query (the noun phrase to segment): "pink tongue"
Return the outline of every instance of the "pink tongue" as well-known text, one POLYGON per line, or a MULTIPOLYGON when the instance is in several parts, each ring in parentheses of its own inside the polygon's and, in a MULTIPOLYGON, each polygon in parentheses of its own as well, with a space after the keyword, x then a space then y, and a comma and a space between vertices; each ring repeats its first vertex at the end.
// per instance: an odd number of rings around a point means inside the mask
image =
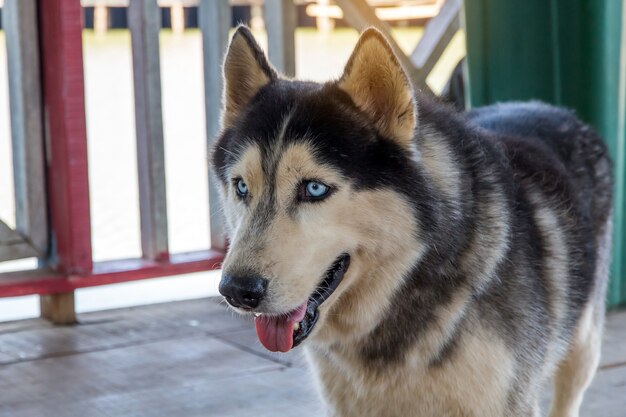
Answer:
POLYGON ((288 352, 293 346, 293 324, 299 322, 305 317, 307 302, 305 302, 286 316, 275 317, 262 315, 255 318, 255 324, 258 337, 260 341, 266 349, 275 352, 288 352))

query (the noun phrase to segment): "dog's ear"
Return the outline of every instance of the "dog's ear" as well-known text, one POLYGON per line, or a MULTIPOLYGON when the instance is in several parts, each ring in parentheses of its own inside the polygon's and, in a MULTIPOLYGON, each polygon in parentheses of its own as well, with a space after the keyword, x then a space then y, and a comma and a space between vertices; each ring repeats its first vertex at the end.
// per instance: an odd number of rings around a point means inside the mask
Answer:
POLYGON ((355 104, 370 117, 381 133, 390 139, 398 141, 400 145, 408 147, 412 142, 416 125, 416 108, 411 84, 407 76, 389 44, 382 33, 375 29, 371 28, 363 32, 345 68, 342 76, 338 82, 338 86, 349 94, 355 104))
POLYGON ((222 126, 227 127, 232 125, 236 117, 262 87, 278 77, 276 72, 269 63, 264 53, 255 40, 249 29, 244 26, 239 26, 233 35, 225 57, 223 68, 224 84, 224 107, 222 115, 222 126))

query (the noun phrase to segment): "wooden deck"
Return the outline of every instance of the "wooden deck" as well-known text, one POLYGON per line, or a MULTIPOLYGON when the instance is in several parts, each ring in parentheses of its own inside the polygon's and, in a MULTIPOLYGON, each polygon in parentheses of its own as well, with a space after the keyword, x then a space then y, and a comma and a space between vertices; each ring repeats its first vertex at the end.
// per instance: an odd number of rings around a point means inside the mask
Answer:
MULTIPOLYGON (((85 314, 80 316, 81 325, 69 327, 54 327, 41 320, 29 320, 0 324, 0 417, 83 417, 236 416, 291 416, 306 417, 324 415, 301 352, 297 350, 287 355, 269 354, 259 345, 251 323, 233 315, 213 298, 85 314)), ((601 369, 585 399, 582 416, 622 417, 626 416, 626 312, 609 314, 601 369)))

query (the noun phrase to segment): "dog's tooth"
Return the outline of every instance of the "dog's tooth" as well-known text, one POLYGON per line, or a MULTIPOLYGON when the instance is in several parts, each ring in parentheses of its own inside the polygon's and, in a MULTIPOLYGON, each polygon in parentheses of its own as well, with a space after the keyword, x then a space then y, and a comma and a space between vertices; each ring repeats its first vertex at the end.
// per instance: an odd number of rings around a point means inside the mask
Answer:
POLYGON ((254 313, 255 317, 257 317, 261 316, 261 313, 254 313))
POLYGON ((299 322, 295 322, 293 325, 293 330, 295 331, 299 330, 300 326, 300 323, 299 322))

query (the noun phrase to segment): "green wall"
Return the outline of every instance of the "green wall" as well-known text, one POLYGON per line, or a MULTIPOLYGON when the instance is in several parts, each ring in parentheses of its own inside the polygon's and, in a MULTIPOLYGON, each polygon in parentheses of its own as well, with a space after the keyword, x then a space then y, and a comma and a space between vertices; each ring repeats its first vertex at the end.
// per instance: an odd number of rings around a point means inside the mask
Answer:
POLYGON ((626 0, 465 0, 465 18, 467 37, 468 104, 473 107, 500 101, 538 99, 576 109, 579 116, 597 129, 605 138, 613 157, 615 178, 613 260, 608 298, 611 307, 626 303, 626 203, 625 199, 626 171, 626 0))

